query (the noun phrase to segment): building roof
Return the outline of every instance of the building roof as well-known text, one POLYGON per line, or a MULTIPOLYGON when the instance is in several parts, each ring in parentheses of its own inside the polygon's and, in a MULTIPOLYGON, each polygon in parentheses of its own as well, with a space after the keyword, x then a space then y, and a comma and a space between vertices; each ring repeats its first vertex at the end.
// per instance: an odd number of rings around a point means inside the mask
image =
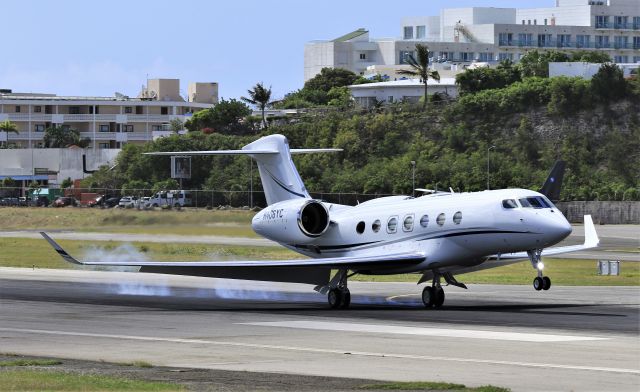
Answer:
MULTIPOLYGON (((364 84, 354 85, 347 86, 351 89, 365 89, 374 88, 397 87, 410 87, 423 86, 423 83, 418 79, 403 79, 401 80, 383 82, 368 83, 364 84)), ((432 79, 429 79, 427 83, 428 86, 455 86, 455 78, 441 78, 439 82, 432 79)))
POLYGON ((345 42, 358 37, 369 32, 367 30, 363 28, 359 28, 359 29, 332 40, 332 42, 345 42))

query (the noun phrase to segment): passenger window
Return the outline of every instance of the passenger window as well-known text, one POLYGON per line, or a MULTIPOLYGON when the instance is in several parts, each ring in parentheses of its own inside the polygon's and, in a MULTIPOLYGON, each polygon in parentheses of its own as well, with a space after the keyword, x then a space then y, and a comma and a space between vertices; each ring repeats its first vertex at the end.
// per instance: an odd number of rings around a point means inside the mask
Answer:
POLYGON ((420 225, 425 228, 428 226, 429 222, 429 216, 425 214, 425 215, 422 216, 420 220, 420 225))
POLYGON ((372 231, 376 233, 380 230, 381 224, 380 220, 375 220, 372 225, 372 231))
POLYGON ((443 226, 443 225, 445 222, 446 217, 444 213, 440 213, 437 218, 436 222, 439 226, 443 226))
POLYGON ((387 228, 387 232, 391 234, 395 233, 397 230, 397 221, 398 221, 397 217, 391 217, 388 221, 387 228))
POLYGON ((462 217, 462 213, 459 211, 455 213, 453 217, 453 221, 456 225, 461 223, 462 217))
POLYGON ((404 218, 403 225, 403 231, 408 232, 413 231, 414 217, 413 215, 408 215, 404 218))
POLYGON ((503 200, 502 203, 503 208, 507 209, 511 209, 519 207, 518 206, 515 200, 511 199, 505 199, 507 200, 503 200))
POLYGON ((357 233, 362 234, 364 232, 365 228, 365 222, 361 221, 357 224, 356 229, 357 233))

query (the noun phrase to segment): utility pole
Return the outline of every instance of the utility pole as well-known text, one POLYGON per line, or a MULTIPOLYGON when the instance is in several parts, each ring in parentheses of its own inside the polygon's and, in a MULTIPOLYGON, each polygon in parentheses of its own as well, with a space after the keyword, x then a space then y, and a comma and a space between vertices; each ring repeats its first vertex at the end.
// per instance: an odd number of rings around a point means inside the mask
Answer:
POLYGON ((496 147, 494 144, 487 149, 487 184, 486 189, 489 190, 490 190, 490 151, 496 147))

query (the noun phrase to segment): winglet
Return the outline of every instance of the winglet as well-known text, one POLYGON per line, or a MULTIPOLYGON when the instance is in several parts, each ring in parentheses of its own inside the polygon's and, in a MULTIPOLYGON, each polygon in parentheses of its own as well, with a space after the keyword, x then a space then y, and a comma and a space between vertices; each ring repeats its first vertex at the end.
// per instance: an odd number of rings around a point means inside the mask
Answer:
POLYGON ((71 256, 58 244, 44 232, 40 232, 40 233, 44 238, 56 251, 64 260, 70 263, 78 265, 83 265, 85 264, 81 262, 71 256))
POLYGON ((599 243, 599 238, 594 225, 591 215, 584 215, 584 225, 585 239, 584 246, 591 247, 597 247, 599 243))

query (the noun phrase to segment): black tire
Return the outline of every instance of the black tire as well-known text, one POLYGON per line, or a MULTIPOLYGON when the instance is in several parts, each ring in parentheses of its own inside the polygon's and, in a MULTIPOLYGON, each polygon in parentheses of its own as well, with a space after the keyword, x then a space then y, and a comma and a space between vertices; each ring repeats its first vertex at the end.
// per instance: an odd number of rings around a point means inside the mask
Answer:
POLYGON ((329 291, 328 296, 328 302, 330 306, 332 309, 336 309, 340 307, 342 303, 342 297, 341 292, 337 289, 334 288, 329 291))
POLYGON ((543 280, 541 277, 536 277, 533 281, 533 286, 536 291, 538 291, 542 290, 544 285, 543 280))
POLYGON ((350 292, 348 288, 344 288, 346 289, 340 290, 341 294, 341 303, 340 308, 345 309, 349 307, 350 306, 351 298, 350 292))
POLYGON ((158 204, 157 203, 153 203, 152 207, 156 208, 157 206, 158 208, 158 204))
POLYGON ((423 290, 422 295, 422 299, 423 303, 426 308, 430 308, 434 305, 435 295, 433 288, 430 286, 426 286, 423 290))
POLYGON ((434 306, 436 308, 441 308, 445 300, 445 293, 442 287, 437 287, 435 291, 435 295, 434 306))
POLYGON ((542 289, 546 291, 547 290, 549 290, 551 286, 551 281, 549 277, 545 276, 541 279, 543 280, 543 284, 542 289))

